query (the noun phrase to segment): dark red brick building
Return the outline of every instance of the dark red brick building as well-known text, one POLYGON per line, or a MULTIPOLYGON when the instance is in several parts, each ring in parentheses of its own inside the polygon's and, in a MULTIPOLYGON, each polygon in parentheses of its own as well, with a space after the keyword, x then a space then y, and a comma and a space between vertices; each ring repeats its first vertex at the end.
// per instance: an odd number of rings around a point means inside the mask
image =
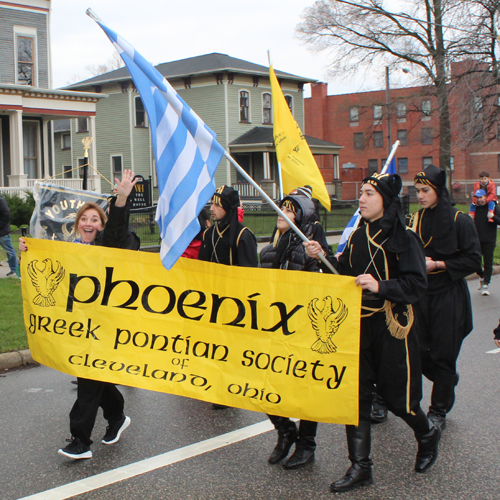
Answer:
MULTIPOLYGON (((439 115, 436 98, 428 87, 390 89, 389 99, 385 90, 339 95, 327 95, 327 85, 323 83, 312 84, 312 96, 305 99, 305 130, 308 135, 341 145, 338 168, 334 166, 331 158, 316 157, 327 183, 339 178, 342 182, 342 199, 356 199, 360 182, 369 172, 380 171, 394 142, 399 139, 401 143, 395 155, 397 167, 405 186, 412 186, 414 175, 431 163, 439 166, 439 115)), ((455 75, 466 73, 471 67, 482 69, 475 62, 467 61, 452 65, 452 83, 450 87, 450 109, 452 132, 452 179, 456 190, 455 197, 466 198, 472 188, 471 183, 476 180, 480 171, 487 170, 493 179, 499 178, 500 144, 497 125, 488 130, 487 119, 499 104, 499 98, 491 88, 478 90, 488 77, 486 71, 476 71, 458 80, 455 75)))

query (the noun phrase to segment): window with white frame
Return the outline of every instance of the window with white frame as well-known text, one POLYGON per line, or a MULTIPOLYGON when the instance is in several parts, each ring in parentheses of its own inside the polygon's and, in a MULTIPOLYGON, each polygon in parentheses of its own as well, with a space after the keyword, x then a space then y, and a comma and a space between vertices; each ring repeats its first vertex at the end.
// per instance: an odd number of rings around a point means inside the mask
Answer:
POLYGON ((61 137, 61 148, 62 150, 66 150, 71 149, 71 134, 67 133, 69 134, 62 134, 61 137))
POLYGON ((143 102, 140 96, 136 96, 134 99, 135 103, 135 126, 138 127, 147 127, 147 117, 143 102))
POLYGON ((243 90, 239 92, 239 100, 240 118, 240 122, 244 122, 246 123, 250 122, 249 111, 249 98, 250 100, 249 92, 243 90))
POLYGON ((456 169, 455 168, 454 156, 450 156, 450 169, 452 172, 456 169))
POLYGON ((353 122, 358 122, 359 120, 359 107, 357 106, 355 106, 350 108, 350 121, 353 122))
POLYGON ((284 95, 286 103, 287 102, 289 109, 293 116, 293 100, 292 96, 288 95, 284 95))
POLYGON ((38 179, 39 149, 39 133, 38 122, 23 121, 22 128, 23 126, 23 148, 24 172, 28 177, 30 179, 38 179))
POLYGON ((263 124, 272 124, 272 98, 271 94, 267 93, 263 93, 263 124))
POLYGON ((64 178, 67 179, 71 179, 72 177, 72 165, 65 165, 63 166, 64 178))
POLYGON ((374 105, 373 108, 373 116, 374 120, 378 120, 382 119, 382 109, 383 109, 381 105, 374 105))
POLYGON ((122 173, 123 168, 122 155, 114 155, 116 156, 111 156, 111 160, 112 178, 116 178, 121 179, 122 173))
POLYGON ((380 148, 383 147, 383 132, 381 131, 374 131, 373 134, 373 147, 377 148, 380 147, 380 148))
POLYGON ((396 108, 397 112, 397 118, 406 118, 407 114, 407 108, 406 103, 400 103, 402 102, 398 103, 396 108))
POLYGON ((400 142, 401 147, 402 146, 406 146, 407 144, 408 138, 408 134, 407 130, 402 129, 397 131, 397 138, 400 142))
POLYGON ((422 113, 425 116, 430 116, 431 114, 431 101, 429 100, 423 100, 421 105, 422 113))
POLYGON ((15 44, 14 48, 15 52, 16 72, 16 83, 23 85, 38 86, 38 81, 37 74, 38 70, 37 65, 37 33, 35 28, 15 25, 13 28, 15 44))
POLYGON ((407 174, 408 172, 408 158, 398 158, 397 163, 398 161, 398 173, 403 174, 407 174))

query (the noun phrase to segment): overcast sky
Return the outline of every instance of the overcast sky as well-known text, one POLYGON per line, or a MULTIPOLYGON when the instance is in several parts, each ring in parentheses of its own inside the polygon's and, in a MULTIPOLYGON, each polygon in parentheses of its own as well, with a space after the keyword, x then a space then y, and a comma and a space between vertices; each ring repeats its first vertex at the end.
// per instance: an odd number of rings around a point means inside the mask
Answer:
POLYGON ((98 25, 84 13, 89 6, 103 22, 125 39, 148 60, 155 64, 216 52, 222 53, 258 64, 267 65, 267 49, 271 51, 272 61, 276 69, 321 81, 328 81, 328 94, 338 94, 384 87, 384 67, 376 69, 369 78, 358 78, 354 81, 328 80, 327 74, 328 54, 311 52, 295 36, 295 29, 305 8, 313 4, 313 0, 188 0, 93 0, 52 0, 51 24, 53 76, 53 86, 57 88, 67 85, 78 74, 83 80, 92 76, 85 71, 85 65, 104 63, 112 57, 114 49, 98 25))

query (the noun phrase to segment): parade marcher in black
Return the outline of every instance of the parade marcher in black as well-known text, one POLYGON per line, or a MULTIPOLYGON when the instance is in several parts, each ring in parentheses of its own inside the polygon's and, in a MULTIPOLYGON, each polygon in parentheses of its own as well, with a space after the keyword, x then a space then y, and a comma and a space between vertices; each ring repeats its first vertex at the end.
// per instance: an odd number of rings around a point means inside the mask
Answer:
MULTIPOLYGON (((317 422, 301 420, 298 431, 295 423, 288 418, 267 414, 278 433, 277 444, 268 459, 269 464, 275 464, 286 458, 292 445, 296 444, 294 452, 283 466, 288 469, 293 469, 305 466, 313 461, 316 447, 316 440, 317 422)), ((271 243, 262 249, 260 256, 261 267, 268 268, 315 272, 320 272, 318 259, 308 256, 303 245, 302 241, 283 218, 278 216, 277 226, 271 239, 271 243)), ((316 220, 316 210, 314 202, 306 194, 302 194, 299 190, 294 190, 295 195, 288 195, 282 201, 280 207, 283 212, 298 228, 307 238, 322 242, 323 249, 328 246, 323 228, 316 220)))
MULTIPOLYGON (((66 447, 58 450, 58 454, 75 459, 87 459, 93 457, 90 447, 92 443, 91 436, 99 407, 103 408, 103 414, 109 425, 101 441, 105 445, 115 444, 119 439, 122 433, 130 424, 130 418, 124 414, 124 398, 114 384, 78 377, 77 399, 70 412, 70 429, 72 437, 66 447)), ((124 170, 122 180, 115 179, 116 183, 116 198, 109 199, 109 216, 107 217, 101 207, 94 203, 85 203, 79 210, 76 216, 74 228, 75 236, 79 235, 73 242, 85 245, 93 245, 134 250, 138 250, 140 246, 140 241, 136 234, 129 228, 129 214, 128 197, 137 181, 132 171, 124 170)), ((19 238, 19 249, 24 252, 28 250, 26 240, 19 238)))
MULTIPOLYGON (((370 458, 370 414, 374 385, 393 413, 403 419, 413 429, 418 445, 414 471, 421 473, 430 469, 437 457, 440 432, 431 422, 420 407, 422 384, 417 337, 413 323, 414 317, 412 305, 424 295, 426 288, 426 275, 425 258, 421 242, 416 235, 406 229, 403 210, 399 196, 402 184, 401 179, 397 174, 374 174, 363 181, 359 203, 363 223, 350 237, 346 247, 338 259, 329 259, 341 275, 356 276, 355 283, 363 289, 360 336, 359 425, 347 425, 346 429, 349 458, 352 464, 344 476, 330 485, 331 492, 341 492, 372 483, 372 462, 370 458)), ((315 242, 305 244, 309 255, 313 256, 319 254, 320 246, 315 242)))
POLYGON ((458 382, 456 364, 463 340, 472 330, 472 309, 470 295, 465 279, 470 274, 481 272, 481 260, 480 247, 474 223, 470 217, 458 211, 452 206, 446 186, 446 171, 430 164, 424 171, 417 174, 414 179, 418 200, 422 207, 412 218, 411 227, 421 239, 425 249, 428 284, 427 294, 418 303, 419 340, 421 352, 422 373, 433 382, 433 386, 428 416, 442 431, 446 425, 446 415, 452 409, 455 399, 455 387, 458 382))
MULTIPOLYGON (((238 221, 238 209, 240 205, 240 199, 238 191, 231 187, 224 185, 216 189, 211 201, 210 211, 214 224, 203 233, 203 239, 199 253, 198 260, 243 267, 258 267, 257 242, 252 231, 238 221)), ((211 406, 216 410, 228 408, 227 406, 215 403, 211 406)))
POLYGON ((486 191, 482 189, 478 189, 474 194, 476 198, 474 222, 480 243, 481 252, 483 259, 483 269, 479 276, 479 289, 483 296, 490 296, 489 285, 492 276, 494 251, 496 246, 497 234, 497 226, 500 225, 500 207, 495 203, 492 217, 490 212, 486 198, 486 191))
POLYGON ((239 193, 230 186, 221 186, 216 191, 211 200, 210 210, 214 224, 205 231, 198 258, 200 260, 244 267, 257 267, 258 263, 256 238, 250 230, 238 221, 238 208, 240 204, 239 193))

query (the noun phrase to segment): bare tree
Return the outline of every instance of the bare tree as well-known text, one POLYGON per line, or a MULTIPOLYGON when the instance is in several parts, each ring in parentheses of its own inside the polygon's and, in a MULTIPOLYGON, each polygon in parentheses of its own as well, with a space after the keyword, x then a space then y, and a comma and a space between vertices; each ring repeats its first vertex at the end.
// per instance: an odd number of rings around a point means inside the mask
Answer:
MULTIPOLYGON (((450 66, 452 62, 469 56, 489 64, 487 71, 494 69, 496 78, 498 71, 496 52, 496 12, 500 1, 490 0, 400 0, 391 4, 397 6, 398 12, 385 7, 390 3, 383 0, 318 0, 304 11, 301 22, 297 27, 298 36, 316 50, 329 50, 333 56, 329 70, 332 75, 352 74, 375 65, 386 65, 395 68, 411 65, 413 75, 418 75, 437 99, 439 116, 439 166, 450 174, 451 135, 449 102, 451 89, 450 66), (472 17, 480 24, 469 30, 472 17)), ((451 187, 451 175, 447 175, 448 181, 451 187)))
POLYGON ((104 63, 86 65, 84 69, 85 69, 85 73, 83 77, 79 74, 73 75, 67 83, 69 84, 76 83, 89 78, 93 77, 124 67, 124 63, 119 54, 115 51, 112 56, 104 63))

